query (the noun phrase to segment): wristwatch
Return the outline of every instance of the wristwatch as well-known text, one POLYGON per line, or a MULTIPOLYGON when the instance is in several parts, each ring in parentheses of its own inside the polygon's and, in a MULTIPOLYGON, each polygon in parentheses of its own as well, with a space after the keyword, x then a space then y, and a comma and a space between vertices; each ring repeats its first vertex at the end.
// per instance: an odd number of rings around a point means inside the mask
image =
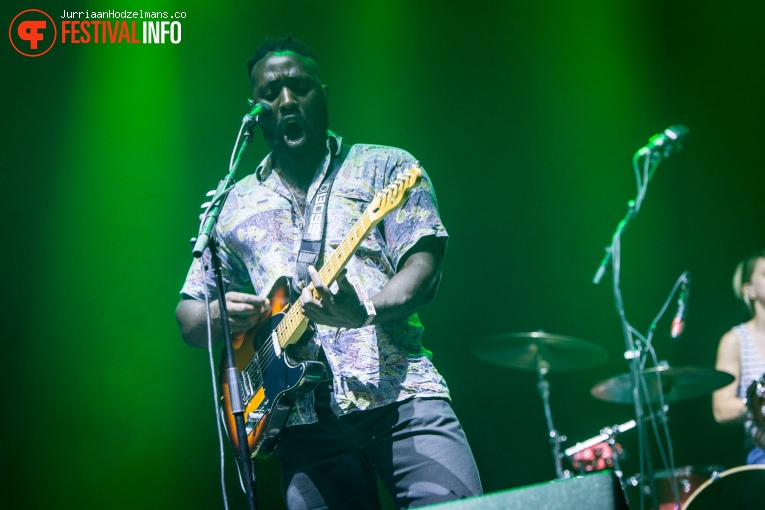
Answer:
POLYGON ((369 299, 363 301, 363 304, 366 310, 367 316, 364 322, 361 327, 366 327, 370 325, 374 320, 376 316, 376 310, 371 300, 369 299))

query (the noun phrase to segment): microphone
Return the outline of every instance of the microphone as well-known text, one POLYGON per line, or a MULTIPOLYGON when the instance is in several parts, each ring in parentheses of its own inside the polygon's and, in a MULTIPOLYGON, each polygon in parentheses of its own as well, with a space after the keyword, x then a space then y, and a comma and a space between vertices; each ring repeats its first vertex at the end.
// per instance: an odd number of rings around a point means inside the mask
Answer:
POLYGON ((260 124, 270 118, 272 114, 272 110, 269 105, 262 103, 255 103, 251 100, 248 100, 251 106, 251 110, 243 119, 243 124, 249 126, 253 126, 256 124, 260 124))
POLYGON ((686 271, 681 275, 682 281, 681 280, 680 294, 678 300, 678 307, 677 312, 671 323, 670 337, 674 339, 680 337, 683 332, 685 325, 685 319, 687 312, 687 308, 690 285, 690 274, 686 271))
POLYGON ((641 149, 640 152, 647 155, 655 151, 660 151, 664 157, 668 157, 674 147, 680 148, 680 140, 687 135, 689 131, 687 127, 681 124, 675 124, 666 129, 661 133, 657 134, 650 138, 648 144, 641 149))

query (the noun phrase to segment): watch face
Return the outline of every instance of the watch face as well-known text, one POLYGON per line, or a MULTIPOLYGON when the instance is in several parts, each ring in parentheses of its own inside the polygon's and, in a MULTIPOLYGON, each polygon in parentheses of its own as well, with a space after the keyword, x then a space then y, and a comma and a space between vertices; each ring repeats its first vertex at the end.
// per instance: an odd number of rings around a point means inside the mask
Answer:
POLYGON ((370 300, 364 300, 363 303, 366 309, 367 317, 363 325, 364 327, 369 326, 374 319, 376 315, 376 311, 373 304, 370 300))

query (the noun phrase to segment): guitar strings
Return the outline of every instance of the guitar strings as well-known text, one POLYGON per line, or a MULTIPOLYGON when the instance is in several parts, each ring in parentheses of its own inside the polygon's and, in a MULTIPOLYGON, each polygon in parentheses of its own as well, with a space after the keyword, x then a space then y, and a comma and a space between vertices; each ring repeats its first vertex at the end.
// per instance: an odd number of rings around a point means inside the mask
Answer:
MULTIPOLYGON (((290 338, 304 318, 302 305, 298 299, 293 304, 268 338, 256 351, 255 355, 242 372, 247 372, 250 376, 254 375, 259 387, 264 383, 262 375, 266 366, 270 364, 277 356, 274 348, 272 335, 276 334, 281 349, 285 349, 288 345, 282 343, 281 337, 290 338)), ((373 227, 373 223, 367 209, 351 229, 348 236, 344 239, 333 253, 319 272, 323 280, 329 276, 326 271, 331 270, 335 273, 339 272, 345 264, 339 260, 346 257, 346 261, 358 246, 349 246, 353 244, 359 245, 373 227), (368 226, 364 226, 368 221, 368 226)))

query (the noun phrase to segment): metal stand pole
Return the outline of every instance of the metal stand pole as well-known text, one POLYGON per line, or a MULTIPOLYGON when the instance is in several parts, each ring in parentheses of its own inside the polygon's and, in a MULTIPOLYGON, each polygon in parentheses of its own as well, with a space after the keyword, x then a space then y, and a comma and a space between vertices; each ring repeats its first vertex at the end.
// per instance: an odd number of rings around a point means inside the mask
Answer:
POLYGON ((538 376, 538 390, 542 399, 545 413, 555 466, 556 472, 556 477, 560 479, 564 478, 560 450, 560 443, 566 440, 566 436, 561 436, 554 427, 552 419, 552 415, 549 403, 550 385, 545 376, 549 370, 549 363, 542 359, 541 356, 537 356, 537 363, 536 368, 538 376))

